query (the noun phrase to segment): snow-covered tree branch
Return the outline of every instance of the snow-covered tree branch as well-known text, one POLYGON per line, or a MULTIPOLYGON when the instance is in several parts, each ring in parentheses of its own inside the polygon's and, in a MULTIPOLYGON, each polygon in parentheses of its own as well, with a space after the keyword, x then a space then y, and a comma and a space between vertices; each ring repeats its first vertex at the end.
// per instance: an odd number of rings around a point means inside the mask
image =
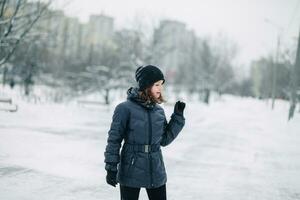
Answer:
POLYGON ((30 3, 28 1, 24 0, 11 1, 3 0, 0 4, 0 9, 1 7, 0 14, 0 68, 2 68, 4 64, 8 61, 15 52, 21 42, 26 39, 27 36, 30 31, 37 22, 43 15, 48 8, 51 3, 51 0, 45 3, 40 2, 30 3))

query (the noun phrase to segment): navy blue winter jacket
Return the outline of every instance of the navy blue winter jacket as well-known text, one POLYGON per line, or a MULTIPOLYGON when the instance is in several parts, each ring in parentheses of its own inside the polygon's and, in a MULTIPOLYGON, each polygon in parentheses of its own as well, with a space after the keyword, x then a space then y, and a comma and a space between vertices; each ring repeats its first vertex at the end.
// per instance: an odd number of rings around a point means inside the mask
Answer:
POLYGON ((167 122, 163 108, 159 105, 142 101, 139 97, 137 88, 130 87, 127 93, 127 101, 121 103, 117 105, 114 112, 110 129, 108 133, 107 145, 105 151, 105 169, 108 170, 117 171, 117 182, 123 185, 131 187, 137 187, 154 188, 159 187, 167 182, 167 176, 160 146, 165 146, 171 143, 177 136, 182 129, 185 123, 185 118, 181 115, 173 113, 169 122, 167 122), (122 145, 121 153, 119 152, 122 145))

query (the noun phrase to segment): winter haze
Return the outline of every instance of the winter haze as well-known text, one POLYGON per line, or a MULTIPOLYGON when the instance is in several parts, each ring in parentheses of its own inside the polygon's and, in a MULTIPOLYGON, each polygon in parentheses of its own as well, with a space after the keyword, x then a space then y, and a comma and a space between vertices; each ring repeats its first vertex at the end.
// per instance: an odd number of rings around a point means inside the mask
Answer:
POLYGON ((198 35, 207 35, 209 34, 216 35, 221 33, 236 41, 241 51, 239 54, 239 63, 247 65, 250 60, 269 53, 271 50, 276 48, 276 41, 279 29, 283 28, 284 32, 282 35, 283 46, 290 45, 296 38, 298 33, 300 14, 299 1, 295 0, 255 0, 251 1, 243 0, 227 0, 223 1, 213 0, 204 0, 196 1, 192 0, 182 1, 160 0, 146 1, 132 0, 126 1, 110 0, 112 1, 98 0, 87 0, 85 1, 75 0, 71 2, 65 1, 58 1, 57 6, 64 6, 67 14, 71 16, 77 16, 83 21, 88 21, 89 15, 103 13, 115 18, 117 27, 123 27, 132 26, 132 21, 137 17, 149 23, 157 23, 158 20, 168 18, 185 22, 189 28, 195 30, 198 35))
MULTIPOLYGON (((163 94, 167 101, 161 104, 169 121, 173 112, 175 103, 179 100, 186 102, 184 114, 186 120, 184 128, 170 145, 162 148, 167 174, 167 199, 204 200, 300 200, 300 62, 300 0, 248 1, 244 0, 176 1, 117 1, 87 0, 83 1, 41 0, 7 0, 0 2, 0 200, 79 200, 111 200, 120 199, 119 185, 115 188, 106 183, 104 153, 115 107, 127 98, 127 89, 138 85, 135 79, 135 70, 142 65, 153 64, 160 68, 165 78, 163 94)), ((144 187, 140 193, 140 200, 148 200, 144 187)))

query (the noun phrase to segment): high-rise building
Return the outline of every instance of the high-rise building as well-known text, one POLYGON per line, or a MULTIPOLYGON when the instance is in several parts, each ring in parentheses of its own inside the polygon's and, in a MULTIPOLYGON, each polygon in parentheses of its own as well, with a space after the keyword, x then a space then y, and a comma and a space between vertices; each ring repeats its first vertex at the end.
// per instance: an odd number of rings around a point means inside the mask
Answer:
POLYGON ((114 30, 114 19, 111 17, 107 16, 100 14, 102 15, 91 15, 89 19, 88 25, 88 31, 89 35, 87 39, 88 44, 96 46, 100 46, 104 43, 112 39, 114 30))
POLYGON ((161 20, 159 27, 155 31, 156 49, 160 49, 158 50, 164 53, 159 56, 158 64, 161 66, 169 81, 169 82, 173 82, 175 80, 176 74, 179 70, 179 68, 184 66, 185 57, 187 50, 186 50, 192 41, 193 37, 196 37, 192 31, 188 31, 185 24, 181 22, 172 20, 161 20))

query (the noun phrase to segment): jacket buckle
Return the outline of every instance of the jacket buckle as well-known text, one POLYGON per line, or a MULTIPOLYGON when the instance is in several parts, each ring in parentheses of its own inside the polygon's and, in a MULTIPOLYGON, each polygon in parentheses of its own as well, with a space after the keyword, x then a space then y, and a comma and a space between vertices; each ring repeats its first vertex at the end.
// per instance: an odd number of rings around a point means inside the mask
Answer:
POLYGON ((144 145, 144 149, 146 153, 148 153, 150 149, 150 146, 148 145, 144 145))

